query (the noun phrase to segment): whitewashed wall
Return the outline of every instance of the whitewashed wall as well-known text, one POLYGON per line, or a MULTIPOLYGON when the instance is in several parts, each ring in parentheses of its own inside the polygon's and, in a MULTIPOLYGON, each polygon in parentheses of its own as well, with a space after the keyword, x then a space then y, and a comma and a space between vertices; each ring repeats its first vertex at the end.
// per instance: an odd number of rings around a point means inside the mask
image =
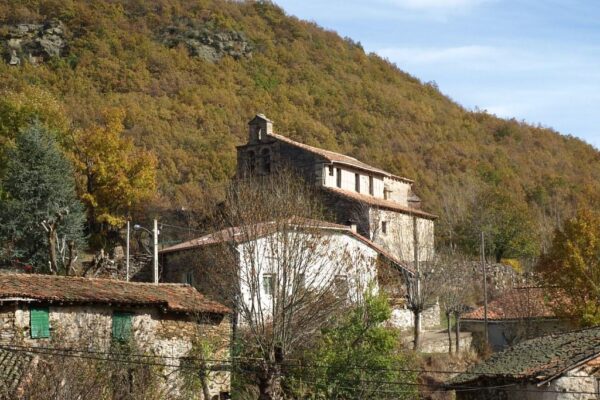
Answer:
MULTIPOLYGON (((404 261, 414 261, 413 217, 409 215, 390 211, 371 208, 369 218, 370 219, 372 240, 383 247, 396 257, 404 261), (382 232, 382 222, 387 222, 387 233, 382 232)), ((417 228, 419 239, 419 258, 423 261, 431 260, 434 255, 434 221, 422 218, 417 218, 417 228)))
MULTIPOLYGON (((329 175, 329 167, 326 163, 323 168, 323 186, 328 187, 337 188, 337 180, 338 168, 340 168, 342 176, 341 189, 346 190, 351 192, 355 192, 355 174, 359 173, 360 179, 360 194, 370 195, 369 188, 369 174, 357 169, 346 168, 338 165, 334 165, 333 175, 329 175)), ((372 175, 373 177, 373 197, 384 199, 384 181, 382 176, 372 175)))
POLYGON ((262 287, 262 274, 277 274, 279 278, 287 269, 288 274, 302 269, 305 274, 305 284, 306 288, 322 289, 328 287, 336 275, 346 275, 349 292, 349 300, 354 301, 359 300, 370 283, 376 284, 377 271, 376 264, 378 255, 376 251, 359 240, 342 232, 332 232, 321 234, 314 234, 298 231, 286 233, 275 233, 262 238, 238 245, 238 251, 240 255, 240 281, 241 297, 247 306, 252 305, 260 308, 267 315, 272 313, 272 297, 265 293, 262 287), (275 248, 284 236, 290 241, 296 244, 289 255, 292 260, 291 266, 282 265, 283 247, 275 248), (253 281, 261 285, 260 290, 255 290, 251 288, 253 281))

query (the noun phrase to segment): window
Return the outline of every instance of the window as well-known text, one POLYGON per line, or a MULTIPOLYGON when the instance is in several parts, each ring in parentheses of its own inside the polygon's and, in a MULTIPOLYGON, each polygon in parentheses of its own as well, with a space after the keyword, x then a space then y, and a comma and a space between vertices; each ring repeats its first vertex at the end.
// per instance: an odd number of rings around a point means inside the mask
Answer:
POLYGON ((194 279, 194 272, 192 271, 188 271, 186 274, 185 279, 185 283, 190 284, 188 285, 193 285, 194 279))
POLYGON ((273 274, 263 274, 262 284, 263 286, 263 290, 264 294, 269 296, 273 296, 274 292, 275 279, 275 275, 273 274))
POLYGON ((387 221, 382 221, 381 224, 381 228, 382 234, 387 234, 387 221))
POLYGON ((341 168, 337 168, 337 179, 336 183, 338 188, 341 188, 342 186, 342 172, 341 168))
POLYGON ((306 277, 304 273, 299 273, 297 279, 297 286, 298 290, 304 290, 306 287, 306 277))
POLYGON ((373 176, 369 176, 369 193, 372 197, 374 194, 374 180, 373 176))
POLYGON ((255 163, 256 159, 255 154, 253 151, 249 151, 248 153, 247 164, 248 171, 252 174, 255 170, 255 163))
POLYGON ((355 190, 356 192, 360 192, 360 174, 356 173, 355 176, 355 190))
POLYGON ((271 159, 270 150, 266 148, 261 151, 261 153, 263 172, 268 173, 272 172, 271 171, 271 159))
POLYGON ((329 176, 334 176, 334 169, 333 165, 329 165, 328 168, 329 176))
POLYGON ((31 338, 50 338, 49 323, 49 307, 30 307, 30 332, 31 338))
POLYGON ((348 283, 348 279, 346 275, 336 275, 333 282, 334 290, 337 296, 339 297, 343 297, 344 298, 348 296, 348 290, 349 292, 348 283))
POLYGON ((132 324, 132 314, 123 312, 114 312, 112 318, 112 335, 113 339, 120 341, 125 341, 129 340, 131 336, 132 324))

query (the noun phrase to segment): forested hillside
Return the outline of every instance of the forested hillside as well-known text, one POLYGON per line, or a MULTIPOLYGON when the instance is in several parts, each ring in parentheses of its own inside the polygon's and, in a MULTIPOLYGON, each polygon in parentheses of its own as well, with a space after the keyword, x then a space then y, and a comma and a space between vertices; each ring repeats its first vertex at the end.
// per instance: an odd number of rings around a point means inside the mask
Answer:
POLYGON ((196 0, 85 1, 81 0, 0 0, 0 45, 4 56, 0 66, 0 146, 11 147, 18 129, 33 116, 55 131, 67 150, 75 154, 92 132, 117 130, 133 141, 145 166, 156 167, 157 196, 144 195, 125 202, 127 207, 203 208, 205 202, 219 198, 222 185, 235 173, 235 146, 246 141, 246 122, 258 111, 275 120, 275 130, 299 141, 352 155, 370 164, 416 180, 416 188, 427 210, 440 215, 438 232, 442 240, 468 234, 469 225, 491 213, 504 220, 503 213, 519 212, 519 221, 531 242, 524 247, 531 255, 546 243, 554 226, 578 206, 600 206, 600 152, 576 138, 563 136, 552 130, 500 119, 482 112, 469 112, 439 92, 435 84, 424 83, 374 54, 366 54, 359 44, 312 24, 286 15, 284 11, 270 3, 196 0))

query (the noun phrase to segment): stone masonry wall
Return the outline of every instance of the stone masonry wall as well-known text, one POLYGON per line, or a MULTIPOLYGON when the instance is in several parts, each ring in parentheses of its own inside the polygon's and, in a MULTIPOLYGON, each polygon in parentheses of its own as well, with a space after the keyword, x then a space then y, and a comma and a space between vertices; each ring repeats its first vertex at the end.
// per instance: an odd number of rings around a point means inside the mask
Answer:
MULTIPOLYGON (((229 317, 164 314, 153 308, 116 309, 133 313, 132 324, 133 340, 137 347, 153 355, 168 357, 168 363, 175 367, 164 367, 164 376, 168 377, 165 382, 167 392, 176 395, 180 393, 184 377, 178 367, 181 357, 190 356, 200 343, 207 343, 214 351, 209 358, 227 360, 229 356, 231 329, 229 317)), ((32 339, 30 333, 30 314, 28 305, 4 306, 0 309, 0 343, 8 343, 32 346, 53 346, 79 348, 83 347, 82 342, 88 347, 104 350, 110 349, 111 344, 113 308, 105 306, 51 306, 49 318, 51 335, 50 339, 32 339)), ((218 371, 209 373, 208 383, 211 397, 230 392, 230 373, 225 371, 218 371)), ((202 399, 202 393, 193 393, 191 399, 202 399)), ((191 398, 187 393, 185 398, 191 398)))

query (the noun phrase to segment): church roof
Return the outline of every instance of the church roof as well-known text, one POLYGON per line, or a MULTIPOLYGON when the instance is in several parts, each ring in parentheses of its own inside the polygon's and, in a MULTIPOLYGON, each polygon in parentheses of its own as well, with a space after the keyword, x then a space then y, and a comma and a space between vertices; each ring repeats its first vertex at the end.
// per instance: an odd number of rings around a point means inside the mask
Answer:
POLYGON ((268 135, 291 146, 297 147, 322 157, 331 163, 345 165, 370 172, 390 178, 403 181, 410 183, 413 183, 414 181, 404 177, 394 175, 384 170, 374 167, 356 159, 356 158, 339 153, 319 148, 295 141, 285 136, 278 134, 272 133, 268 135))

